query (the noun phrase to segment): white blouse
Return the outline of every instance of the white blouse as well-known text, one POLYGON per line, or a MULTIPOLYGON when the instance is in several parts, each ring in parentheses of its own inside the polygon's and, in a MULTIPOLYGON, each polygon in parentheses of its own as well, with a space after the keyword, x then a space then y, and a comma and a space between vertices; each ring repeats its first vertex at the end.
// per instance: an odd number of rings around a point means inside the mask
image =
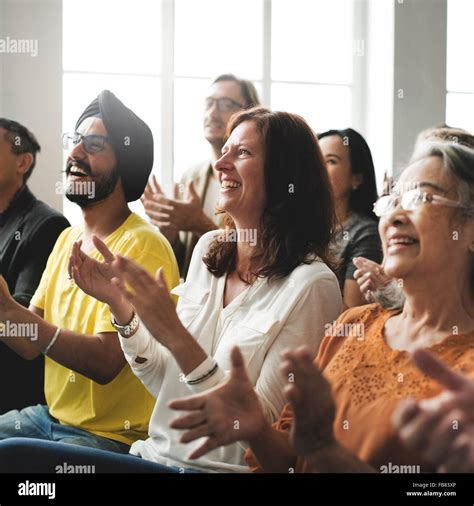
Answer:
MULTIPOLYGON (((266 417, 271 424, 277 419, 285 403, 283 389, 286 383, 280 372, 281 351, 308 344, 316 355, 327 324, 331 324, 342 311, 342 299, 337 279, 333 272, 320 260, 298 266, 288 277, 269 283, 266 278, 260 278, 223 309, 223 298, 226 276, 217 278, 208 271, 202 260, 217 231, 211 231, 201 237, 194 250, 186 282, 174 288, 171 292, 179 296, 177 311, 183 324, 209 356, 213 356, 219 365, 218 372, 205 381, 196 385, 189 385, 184 382, 184 376, 171 353, 153 338, 141 322, 138 332, 129 339, 120 338, 125 357, 136 375, 157 401, 149 425, 149 438, 145 441, 136 441, 131 448, 131 453, 165 465, 211 472, 248 472, 244 457, 245 445, 237 443, 218 448, 194 461, 187 460, 187 456, 202 443, 203 439, 185 445, 179 442, 181 432, 170 428, 169 423, 182 414, 166 407, 169 401, 208 389, 223 381, 230 370, 230 351, 237 344, 244 357, 249 377, 258 395, 266 417), (134 362, 138 356, 147 359, 141 363, 134 362)), ((187 376, 192 379, 206 373, 209 367, 208 359, 187 376)))

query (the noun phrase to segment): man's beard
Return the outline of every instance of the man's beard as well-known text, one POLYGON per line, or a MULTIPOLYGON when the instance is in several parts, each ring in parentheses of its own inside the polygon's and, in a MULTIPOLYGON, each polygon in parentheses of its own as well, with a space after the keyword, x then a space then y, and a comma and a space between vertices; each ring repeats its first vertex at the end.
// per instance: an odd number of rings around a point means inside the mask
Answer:
POLYGON ((71 163, 69 162, 66 168, 66 174, 69 174, 70 168, 74 164, 86 171, 89 176, 87 181, 77 180, 69 182, 66 189, 66 198, 70 201, 77 204, 82 209, 87 208, 107 198, 115 189, 120 176, 116 165, 109 174, 98 176, 92 176, 90 166, 82 161, 75 160, 71 163), (80 191, 73 191, 76 189, 80 189, 80 191))

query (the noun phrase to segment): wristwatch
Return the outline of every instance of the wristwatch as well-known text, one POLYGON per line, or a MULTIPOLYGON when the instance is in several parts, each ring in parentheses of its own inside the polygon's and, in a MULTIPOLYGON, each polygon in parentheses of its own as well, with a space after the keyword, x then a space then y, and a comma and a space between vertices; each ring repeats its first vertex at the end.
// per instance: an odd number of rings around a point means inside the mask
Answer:
POLYGON ((135 334, 138 329, 139 325, 139 321, 137 316, 134 311, 132 318, 128 324, 124 325, 119 325, 113 316, 113 314, 111 318, 111 322, 113 326, 118 332, 121 336, 126 338, 130 337, 135 334))

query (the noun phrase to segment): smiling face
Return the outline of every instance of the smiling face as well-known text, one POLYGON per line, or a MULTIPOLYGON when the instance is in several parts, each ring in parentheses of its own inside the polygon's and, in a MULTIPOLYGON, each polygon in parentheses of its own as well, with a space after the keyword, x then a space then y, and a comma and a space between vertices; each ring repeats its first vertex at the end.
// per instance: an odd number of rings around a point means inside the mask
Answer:
MULTIPOLYGON (((66 196, 69 200, 76 203, 83 208, 87 207, 106 198, 115 190, 119 176, 116 167, 117 162, 113 148, 110 142, 106 142, 102 150, 93 154, 87 153, 84 148, 83 141, 80 141, 71 151, 66 162, 67 186, 66 196)), ((95 117, 85 118, 76 131, 83 135, 94 135, 107 136, 107 132, 102 120, 95 117)))
POLYGON ((266 199, 264 173, 265 151, 264 141, 261 134, 253 121, 244 121, 235 128, 222 149, 222 157, 215 163, 215 169, 218 173, 221 187, 218 207, 229 214, 236 223, 254 223, 260 219, 264 208, 266 199))
POLYGON ((231 116, 241 109, 238 104, 245 105, 245 100, 242 95, 240 85, 234 81, 220 81, 211 85, 206 96, 205 103, 209 103, 210 107, 205 106, 204 117, 204 136, 209 143, 216 146, 220 149, 223 145, 225 140, 227 126, 231 116), (222 98, 230 99, 228 106, 228 110, 223 111, 218 109, 216 100, 222 98))
POLYGON ((349 199, 351 191, 361 183, 361 175, 352 173, 350 153, 349 147, 345 145, 342 138, 338 135, 329 135, 320 139, 319 143, 323 156, 325 160, 331 183, 336 200, 349 199))
MULTIPOLYGON (((471 254, 468 248, 474 239, 472 222, 459 220, 459 210, 446 206, 426 202, 413 211, 405 211, 399 206, 390 213, 380 219, 379 229, 384 251, 384 269, 388 276, 395 278, 431 279, 449 271, 456 277, 455 270, 463 271, 466 276, 470 270, 471 254)), ((430 193, 456 201, 458 200, 456 189, 453 179, 444 167, 440 157, 431 156, 420 160, 405 169, 397 185, 402 192, 408 187, 418 186, 421 191, 430 193)))

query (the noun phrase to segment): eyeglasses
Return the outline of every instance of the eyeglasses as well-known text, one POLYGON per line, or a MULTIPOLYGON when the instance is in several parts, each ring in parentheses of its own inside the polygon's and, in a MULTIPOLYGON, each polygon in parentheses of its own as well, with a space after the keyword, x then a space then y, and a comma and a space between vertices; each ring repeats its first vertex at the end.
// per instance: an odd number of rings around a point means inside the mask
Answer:
POLYGON ((374 213, 379 217, 384 216, 390 213, 400 205, 402 209, 409 211, 413 211, 417 209, 423 204, 428 203, 447 206, 451 207, 468 209, 460 203, 440 196, 414 189, 406 192, 401 195, 393 194, 382 196, 374 203, 374 213))
POLYGON ((87 153, 92 154, 98 153, 104 149, 105 143, 109 141, 109 137, 100 135, 83 135, 77 132, 71 133, 64 133, 62 137, 63 149, 70 150, 77 146, 82 140, 84 149, 87 153))
POLYGON ((245 106, 229 98, 224 97, 216 99, 208 96, 205 100, 204 106, 206 111, 212 108, 215 102, 217 105, 217 109, 222 112, 230 112, 239 109, 244 109, 245 106))

